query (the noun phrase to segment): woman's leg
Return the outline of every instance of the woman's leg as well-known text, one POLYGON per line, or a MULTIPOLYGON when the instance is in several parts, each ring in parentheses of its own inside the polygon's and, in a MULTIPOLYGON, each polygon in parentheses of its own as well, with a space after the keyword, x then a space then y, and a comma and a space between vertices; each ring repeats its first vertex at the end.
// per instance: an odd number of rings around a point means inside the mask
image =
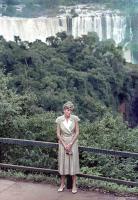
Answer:
POLYGON ((65 186, 65 175, 61 175, 61 184, 58 190, 60 192, 62 192, 65 186))
POLYGON ((72 193, 77 193, 77 186, 76 185, 77 177, 78 176, 74 175, 72 177, 72 183, 73 181, 72 186, 72 193))
POLYGON ((63 186, 64 188, 65 182, 65 175, 61 175, 61 186, 63 186))

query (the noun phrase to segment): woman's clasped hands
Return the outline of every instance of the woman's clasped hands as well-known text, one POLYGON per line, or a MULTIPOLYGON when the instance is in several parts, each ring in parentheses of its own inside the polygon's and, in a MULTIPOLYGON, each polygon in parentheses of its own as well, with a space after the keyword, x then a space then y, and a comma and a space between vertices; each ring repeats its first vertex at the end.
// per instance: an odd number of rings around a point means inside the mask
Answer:
POLYGON ((72 155, 72 143, 70 143, 68 144, 65 145, 66 154, 72 155))

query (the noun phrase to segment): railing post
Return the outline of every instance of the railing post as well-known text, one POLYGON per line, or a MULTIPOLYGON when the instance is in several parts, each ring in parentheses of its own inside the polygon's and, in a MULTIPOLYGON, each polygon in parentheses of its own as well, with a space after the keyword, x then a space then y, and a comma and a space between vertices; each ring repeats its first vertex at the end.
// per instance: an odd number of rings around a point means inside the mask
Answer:
POLYGON ((71 175, 67 175, 67 189, 72 189, 72 176, 71 175))

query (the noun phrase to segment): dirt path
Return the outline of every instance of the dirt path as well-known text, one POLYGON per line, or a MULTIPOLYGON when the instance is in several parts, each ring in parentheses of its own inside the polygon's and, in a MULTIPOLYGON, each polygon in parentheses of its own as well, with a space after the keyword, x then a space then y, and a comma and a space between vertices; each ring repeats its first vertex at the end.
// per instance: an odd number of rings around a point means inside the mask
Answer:
POLYGON ((80 190, 79 189, 77 194, 72 194, 70 190, 65 189, 64 192, 62 192, 58 193, 57 191, 57 187, 56 187, 52 185, 36 183, 21 182, 17 182, 9 180, 6 180, 0 179, 0 200, 138 200, 138 198, 134 197, 117 197, 111 194, 104 194, 96 192, 84 191, 80 190))

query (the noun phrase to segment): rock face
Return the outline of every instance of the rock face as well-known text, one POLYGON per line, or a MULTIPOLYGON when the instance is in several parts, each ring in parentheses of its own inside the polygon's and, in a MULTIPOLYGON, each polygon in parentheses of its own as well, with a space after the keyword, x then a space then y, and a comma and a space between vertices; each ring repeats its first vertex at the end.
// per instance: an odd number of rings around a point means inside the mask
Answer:
POLYGON ((131 98, 128 105, 127 104, 128 110, 128 120, 131 127, 136 127, 138 124, 138 72, 134 71, 135 72, 131 72, 130 74, 132 78, 133 82, 133 85, 131 98))

